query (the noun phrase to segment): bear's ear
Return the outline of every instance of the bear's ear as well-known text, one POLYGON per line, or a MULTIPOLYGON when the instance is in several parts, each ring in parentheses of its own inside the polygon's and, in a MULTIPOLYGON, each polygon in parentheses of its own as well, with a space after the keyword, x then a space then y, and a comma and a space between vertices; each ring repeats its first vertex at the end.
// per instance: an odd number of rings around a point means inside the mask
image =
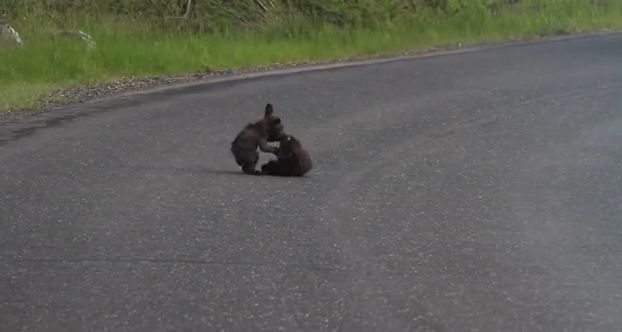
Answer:
POLYGON ((273 108, 272 104, 268 103, 267 105, 266 103, 265 109, 264 118, 268 118, 268 117, 272 116, 273 112, 273 108))

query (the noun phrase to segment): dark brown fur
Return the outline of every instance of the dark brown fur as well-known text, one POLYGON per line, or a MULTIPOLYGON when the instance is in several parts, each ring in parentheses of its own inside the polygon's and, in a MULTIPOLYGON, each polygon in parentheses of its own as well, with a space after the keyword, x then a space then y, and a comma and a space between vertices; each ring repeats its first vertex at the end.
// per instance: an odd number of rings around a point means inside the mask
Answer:
POLYGON ((231 144, 231 151, 235 158, 237 164, 242 167, 243 173, 258 175, 262 173, 255 169, 259 159, 259 155, 257 148, 259 147, 260 151, 274 154, 278 156, 279 151, 278 147, 271 146, 267 143, 279 141, 284 136, 283 125, 279 117, 273 115, 273 108, 271 104, 266 104, 265 111, 263 119, 257 121, 249 124, 239 133, 231 144))
POLYGON ((309 153, 303 148, 299 140, 290 135, 284 135, 280 142, 280 150, 277 160, 272 160, 261 166, 262 174, 284 176, 302 176, 311 170, 313 166, 309 153))

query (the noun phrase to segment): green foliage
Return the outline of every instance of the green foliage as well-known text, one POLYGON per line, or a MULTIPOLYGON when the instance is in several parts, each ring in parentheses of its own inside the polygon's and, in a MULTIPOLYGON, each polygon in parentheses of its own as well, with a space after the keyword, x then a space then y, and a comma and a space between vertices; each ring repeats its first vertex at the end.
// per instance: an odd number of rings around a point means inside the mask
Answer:
MULTIPOLYGON (((260 25, 269 19, 286 16, 303 17, 309 21, 335 24, 339 26, 381 26, 401 18, 414 16, 421 12, 431 10, 445 14, 455 14, 459 12, 475 12, 486 13, 491 6, 502 6, 518 0, 193 0, 191 20, 195 22, 208 22, 216 26, 237 26, 260 25)), ((181 16, 186 10, 187 0, 0 0, 0 15, 13 19, 22 16, 34 16, 47 20, 59 20, 68 13, 109 15, 133 17, 145 20, 159 20, 168 16, 181 16)))

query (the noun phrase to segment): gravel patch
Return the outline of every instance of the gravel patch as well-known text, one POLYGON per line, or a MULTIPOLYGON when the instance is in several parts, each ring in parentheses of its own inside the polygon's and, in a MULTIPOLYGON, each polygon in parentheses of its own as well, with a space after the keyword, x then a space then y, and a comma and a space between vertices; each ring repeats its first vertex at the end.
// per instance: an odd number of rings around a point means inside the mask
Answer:
POLYGON ((316 64, 318 63, 304 62, 306 63, 299 63, 276 64, 264 66, 214 71, 212 72, 194 73, 183 75, 163 75, 148 77, 131 77, 99 83, 82 85, 74 87, 58 89, 54 90, 42 98, 39 109, 46 109, 71 104, 80 103, 99 98, 148 89, 183 83, 191 83, 197 81, 207 81, 211 78, 224 77, 239 74, 261 72, 280 69, 284 69, 316 64))

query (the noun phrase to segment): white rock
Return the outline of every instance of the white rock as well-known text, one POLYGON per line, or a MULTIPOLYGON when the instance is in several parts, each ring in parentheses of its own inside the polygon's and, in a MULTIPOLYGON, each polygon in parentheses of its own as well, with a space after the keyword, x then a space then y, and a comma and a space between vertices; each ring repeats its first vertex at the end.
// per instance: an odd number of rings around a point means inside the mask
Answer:
POLYGON ((23 44, 22 40, 18 33, 8 22, 0 20, 0 37, 1 37, 14 43, 19 46, 23 44))
POLYGON ((80 30, 76 31, 67 30, 63 30, 58 32, 58 34, 67 36, 71 36, 76 37, 83 41, 87 46, 88 49, 95 49, 97 45, 93 38, 88 34, 80 30))

